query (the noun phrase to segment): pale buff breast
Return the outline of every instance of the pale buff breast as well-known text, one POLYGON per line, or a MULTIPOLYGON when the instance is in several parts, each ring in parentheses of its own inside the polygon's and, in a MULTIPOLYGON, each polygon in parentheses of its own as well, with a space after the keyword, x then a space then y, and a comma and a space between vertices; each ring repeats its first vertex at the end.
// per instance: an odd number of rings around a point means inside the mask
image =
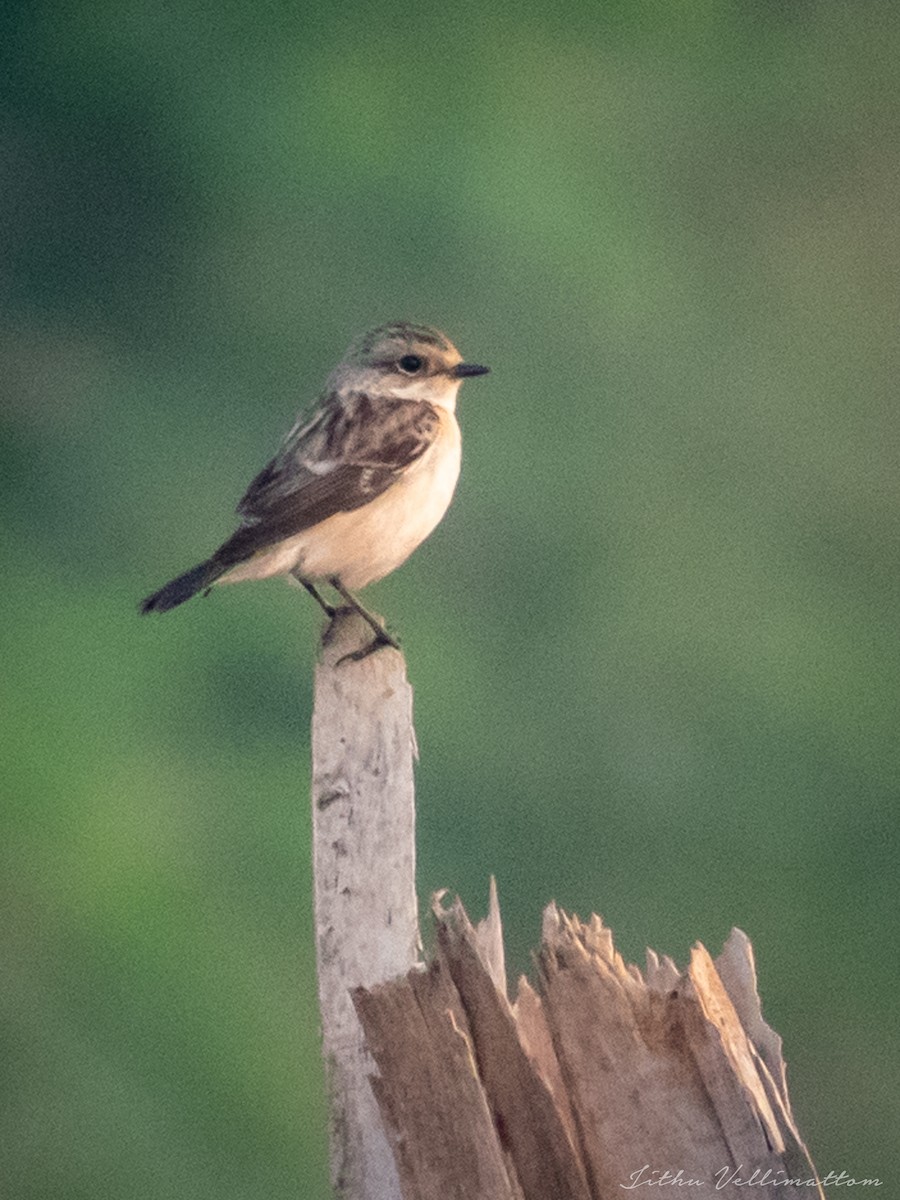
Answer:
POLYGON ((453 413, 442 409, 440 434, 427 452, 392 485, 372 502, 353 511, 338 513, 297 535, 283 541, 233 568, 218 582, 229 583, 298 571, 308 581, 336 576, 352 591, 383 577, 401 565, 441 521, 450 503, 459 476, 461 449, 459 428, 453 413))

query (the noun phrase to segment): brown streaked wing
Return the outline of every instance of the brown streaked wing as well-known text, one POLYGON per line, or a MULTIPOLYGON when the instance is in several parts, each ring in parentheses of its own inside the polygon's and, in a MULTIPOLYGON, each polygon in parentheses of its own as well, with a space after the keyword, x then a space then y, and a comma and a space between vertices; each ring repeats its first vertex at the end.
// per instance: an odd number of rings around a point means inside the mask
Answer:
POLYGON ((251 483, 237 509, 244 523, 213 555, 218 562, 232 565, 269 546, 309 528, 340 511, 351 511, 375 499, 430 447, 437 434, 441 418, 427 402, 395 399, 374 401, 363 393, 354 393, 341 403, 329 403, 319 416, 289 435, 279 452, 251 483))
POLYGON ((317 410, 307 421, 299 420, 285 437, 276 454, 249 484, 236 509, 238 515, 246 521, 258 520, 262 512, 278 503, 283 496, 302 486, 303 471, 315 475, 304 467, 304 460, 319 461, 323 456, 321 452, 324 439, 323 429, 333 417, 338 405, 337 393, 321 397, 317 410))

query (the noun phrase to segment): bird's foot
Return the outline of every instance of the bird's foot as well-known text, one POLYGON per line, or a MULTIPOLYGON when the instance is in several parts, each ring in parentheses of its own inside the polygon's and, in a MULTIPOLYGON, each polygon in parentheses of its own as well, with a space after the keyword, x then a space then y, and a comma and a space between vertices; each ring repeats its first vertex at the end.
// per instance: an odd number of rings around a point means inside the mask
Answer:
POLYGON ((386 628, 382 622, 375 615, 368 611, 348 589, 344 586, 339 577, 333 576, 328 581, 341 596, 349 607, 354 611, 367 623, 374 633, 374 640, 367 646, 357 651, 345 655, 338 661, 338 665, 346 660, 359 661, 384 646, 389 646, 395 649, 400 650, 400 643, 386 628))
POLYGON ((336 665, 339 666, 347 661, 359 662, 380 649, 387 646, 400 650, 400 642, 383 628, 368 644, 358 650, 346 653, 338 659, 336 665))

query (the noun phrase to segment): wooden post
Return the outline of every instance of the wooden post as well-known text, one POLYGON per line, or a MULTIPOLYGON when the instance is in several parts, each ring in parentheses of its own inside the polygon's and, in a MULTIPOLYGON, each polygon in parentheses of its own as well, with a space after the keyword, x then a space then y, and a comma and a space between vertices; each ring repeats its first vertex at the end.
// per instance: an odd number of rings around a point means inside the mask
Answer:
POLYGON ((750 1189, 770 1187, 786 1200, 823 1194, 791 1113, 780 1040, 761 1017, 751 943, 736 929, 716 961, 698 944, 685 971, 648 950, 645 971, 623 962, 599 916, 583 922, 550 904, 545 910, 535 984, 521 978, 514 1002, 507 997, 500 913, 493 885, 489 918, 473 929, 459 901, 446 910, 436 898, 437 952, 427 967, 420 964, 414 877, 414 815, 411 692, 400 653, 386 648, 358 662, 343 657, 366 643, 372 633, 357 616, 341 611, 331 625, 316 674, 313 726, 313 790, 316 930, 324 1049, 331 1093, 332 1182, 340 1200, 586 1200, 621 1200, 623 1192, 647 1186, 689 1187, 703 1195, 745 1200, 750 1189))
POLYGON ((312 739, 313 846, 316 938, 323 1045, 330 1096, 331 1183, 340 1200, 400 1200, 401 1194, 393 1154, 387 1141, 368 1078, 377 1069, 365 1046, 350 990, 403 976, 420 960, 415 881, 415 825, 413 762, 416 753, 412 722, 412 694, 401 653, 387 648, 356 662, 342 657, 371 641, 371 630, 354 612, 339 610, 327 632, 316 671, 312 739))

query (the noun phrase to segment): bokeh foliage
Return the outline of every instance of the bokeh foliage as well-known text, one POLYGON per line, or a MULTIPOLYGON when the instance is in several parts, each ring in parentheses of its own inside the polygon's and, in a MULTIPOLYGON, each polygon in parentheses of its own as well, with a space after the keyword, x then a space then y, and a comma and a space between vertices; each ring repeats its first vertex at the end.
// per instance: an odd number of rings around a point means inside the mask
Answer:
POLYGON ((22 1199, 323 1197, 328 1193, 310 913, 308 743, 311 665, 320 622, 310 602, 278 581, 220 592, 160 620, 137 620, 136 599, 209 552, 229 531, 233 503, 355 332, 399 316, 436 323, 495 374, 462 390, 465 462, 458 498, 442 528, 403 570, 367 593, 403 636, 418 703, 421 895, 448 885, 477 912, 497 874, 514 970, 527 969, 543 902, 602 912, 631 958, 649 944, 683 962, 696 937, 717 952, 732 923, 747 930, 757 948, 765 1013, 785 1039, 796 1112, 819 1167, 897 1182, 896 906, 898 755, 897 360, 900 10, 888 2, 480 4, 226 4, 30 0, 0 13, 0 278, 2 317, 5 758, 3 974, 5 1194, 22 1199))

